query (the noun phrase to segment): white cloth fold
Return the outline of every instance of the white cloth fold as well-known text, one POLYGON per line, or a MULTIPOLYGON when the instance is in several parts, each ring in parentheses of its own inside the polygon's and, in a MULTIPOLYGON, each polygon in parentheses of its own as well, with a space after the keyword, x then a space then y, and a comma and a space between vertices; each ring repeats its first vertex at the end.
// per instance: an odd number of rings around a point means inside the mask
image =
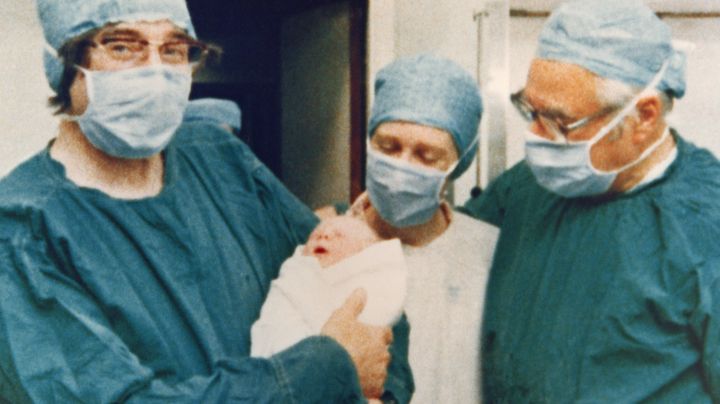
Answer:
POLYGON ((273 281, 259 317, 251 329, 251 356, 260 357, 270 356, 311 335, 317 335, 334 310, 340 307, 355 289, 364 288, 367 293, 366 305, 359 317, 360 321, 373 325, 391 325, 399 319, 402 313, 406 290, 407 269, 401 245, 397 238, 376 243, 360 252, 326 268, 322 268, 316 258, 302 255, 303 246, 299 246, 293 255, 283 263, 278 278, 273 281))

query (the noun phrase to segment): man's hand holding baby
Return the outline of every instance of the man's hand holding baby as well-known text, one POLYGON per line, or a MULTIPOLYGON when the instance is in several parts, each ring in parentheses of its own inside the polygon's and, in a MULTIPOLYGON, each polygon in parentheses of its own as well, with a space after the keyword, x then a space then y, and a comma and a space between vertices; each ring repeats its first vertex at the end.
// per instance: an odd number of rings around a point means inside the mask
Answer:
POLYGON ((378 398, 382 395, 384 383, 387 375, 387 368, 390 361, 389 346, 392 342, 393 336, 390 327, 382 327, 366 325, 358 321, 358 317, 364 308, 366 300, 366 292, 362 289, 358 289, 352 293, 341 307, 334 312, 322 328, 322 334, 333 338, 347 350, 355 365, 364 395, 368 398, 378 398))

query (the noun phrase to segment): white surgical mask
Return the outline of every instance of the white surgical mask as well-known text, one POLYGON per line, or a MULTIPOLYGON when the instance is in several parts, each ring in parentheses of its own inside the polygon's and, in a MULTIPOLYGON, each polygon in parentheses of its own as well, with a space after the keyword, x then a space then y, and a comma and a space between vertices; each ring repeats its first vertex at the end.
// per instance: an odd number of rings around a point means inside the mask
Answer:
POLYGON ((374 150, 368 142, 367 147, 367 162, 366 185, 368 196, 373 206, 381 217, 388 223, 397 228, 403 228, 427 223, 437 211, 442 201, 442 190, 447 179, 464 157, 473 150, 478 138, 476 138, 464 153, 446 171, 415 165, 403 160, 387 156, 380 152, 374 150))
POLYGON ((667 66, 666 62, 647 87, 626 104, 622 110, 590 139, 578 142, 562 143, 545 139, 530 131, 526 131, 526 140, 525 144, 526 160, 538 183, 549 191, 568 198, 586 196, 600 195, 608 191, 619 173, 637 164, 648 156, 660 146, 669 134, 669 130, 665 130, 664 134, 633 161, 619 168, 609 171, 601 171, 592 166, 591 155, 592 146, 602 139, 628 116, 636 106, 637 102, 649 93, 657 84, 661 80, 667 66))
POLYGON ((184 112, 188 102, 192 82, 191 69, 187 66, 178 67, 163 65, 154 65, 114 71, 92 71, 79 67, 85 76, 88 99, 88 105, 85 113, 79 116, 66 117, 66 119, 77 121, 84 135, 95 147, 112 156, 132 159, 145 158, 161 152, 171 140, 182 121, 184 112))

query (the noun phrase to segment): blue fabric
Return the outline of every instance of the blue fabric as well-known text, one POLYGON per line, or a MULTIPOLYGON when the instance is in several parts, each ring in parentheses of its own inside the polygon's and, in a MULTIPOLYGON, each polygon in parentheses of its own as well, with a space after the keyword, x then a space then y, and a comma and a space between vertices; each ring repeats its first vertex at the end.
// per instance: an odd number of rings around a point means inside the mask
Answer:
MULTIPOLYGON (((102 27, 108 23, 124 21, 133 21, 145 19, 168 19, 188 32, 191 36, 195 37, 195 33, 185 0, 90 0, 36 0, 39 18, 47 44, 57 52, 67 41, 90 30, 102 27)), ((62 64, 60 60, 46 50, 43 54, 46 75, 52 89, 57 90, 60 83, 62 72, 62 64)))
POLYGON ((64 66, 62 62, 54 53, 49 53, 48 49, 44 49, 42 54, 45 74, 51 89, 57 92, 61 84, 62 77, 64 66))
POLYGON ((537 54, 538 58, 562 61, 578 65, 591 71, 602 77, 613 79, 638 87, 643 87, 650 82, 667 59, 669 64, 664 76, 657 86, 659 90, 669 92, 680 99, 685 93, 685 78, 686 58, 685 54, 672 48, 670 28, 656 16, 654 12, 640 0, 574 0, 562 3, 551 15, 540 34, 537 54))
POLYGON ((190 101, 185 111, 184 118, 184 122, 207 122, 219 125, 228 125, 236 131, 240 131, 241 127, 241 111, 237 104, 231 100, 212 98, 204 98, 200 99, 195 99, 190 101))
POLYGON ((464 156, 450 178, 457 178, 469 167, 475 155, 471 153, 464 154, 478 135, 478 128, 482 112, 482 101, 478 87, 472 76, 457 64, 447 59, 428 54, 421 54, 416 56, 401 58, 381 69, 376 76, 374 101, 368 127, 369 137, 373 136, 375 130, 381 123, 391 121, 406 121, 434 127, 447 131, 452 135, 459 156, 464 156))
POLYGON ((720 163, 711 153, 687 143, 675 134, 679 155, 665 176, 634 192, 605 200, 561 198, 538 186, 524 161, 501 176, 477 199, 466 204, 465 211, 499 226, 501 230, 488 285, 483 328, 484 394, 487 402, 612 403, 626 402, 707 403, 720 401, 720 200, 720 163))
POLYGON ((258 316, 271 280, 275 277, 282 261, 305 239, 318 220, 311 211, 288 192, 239 140, 215 126, 202 124, 184 125, 164 153, 166 171, 163 191, 155 197, 129 201, 116 200, 96 190, 78 187, 66 179, 63 166, 50 158, 47 150, 26 161, 0 183, 0 398, 13 403, 90 402, 193 403, 328 402, 363 402, 356 372, 349 356, 337 343, 326 337, 312 337, 268 359, 249 358, 250 327, 258 316))

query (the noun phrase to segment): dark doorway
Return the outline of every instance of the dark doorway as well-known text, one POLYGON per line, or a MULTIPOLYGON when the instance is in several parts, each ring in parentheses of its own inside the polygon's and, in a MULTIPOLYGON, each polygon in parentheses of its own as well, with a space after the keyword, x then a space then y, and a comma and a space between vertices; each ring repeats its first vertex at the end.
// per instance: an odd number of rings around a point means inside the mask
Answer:
MULTIPOLYGON (((187 0, 198 37, 223 47, 224 52, 221 63, 216 66, 209 66, 199 73, 194 83, 191 98, 214 97, 230 99, 236 101, 242 109, 242 127, 240 136, 275 174, 282 179, 282 122, 281 96, 282 82, 281 32, 284 21, 294 15, 334 3, 340 0, 264 0, 238 1, 216 0, 187 0)), ((367 19, 367 0, 351 0, 352 24, 348 40, 351 44, 351 56, 347 62, 351 71, 350 96, 352 132, 350 165, 352 180, 348 179, 353 197, 360 191, 364 176, 364 132, 366 115, 365 38, 367 19)))

